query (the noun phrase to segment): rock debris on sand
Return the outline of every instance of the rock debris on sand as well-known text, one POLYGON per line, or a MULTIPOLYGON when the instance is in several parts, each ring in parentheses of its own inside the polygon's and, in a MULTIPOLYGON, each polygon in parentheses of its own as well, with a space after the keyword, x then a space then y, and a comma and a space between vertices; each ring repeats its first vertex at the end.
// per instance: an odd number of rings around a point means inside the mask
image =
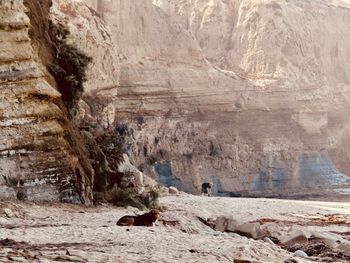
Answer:
MULTIPOLYGON (((292 253, 271 241, 255 240, 233 233, 216 231, 197 218, 208 219, 220 216, 233 217, 243 222, 254 221, 264 218, 269 218, 277 220, 279 227, 284 222, 294 221, 293 228, 298 228, 302 231, 335 231, 345 234, 349 231, 349 227, 337 224, 321 225, 312 225, 312 221, 301 217, 296 217, 291 214, 307 216, 316 215, 338 214, 348 218, 350 214, 350 203, 341 203, 261 199, 201 197, 183 194, 179 196, 161 197, 161 205, 166 208, 161 218, 154 227, 121 227, 114 225, 121 216, 128 214, 140 214, 145 213, 134 208, 121 208, 105 206, 87 207, 60 204, 50 205, 20 204, 15 212, 24 216, 2 220, 0 227, 0 262, 55 262, 59 261, 70 262, 259 262, 264 263, 296 262, 300 263, 315 262, 315 257, 300 257, 301 252, 292 253), (308 221, 307 225, 301 223, 308 221)), ((0 204, 0 218, 5 216, 4 210, 12 204, 6 202, 0 204)), ((287 224, 286 229, 292 227, 287 224)))

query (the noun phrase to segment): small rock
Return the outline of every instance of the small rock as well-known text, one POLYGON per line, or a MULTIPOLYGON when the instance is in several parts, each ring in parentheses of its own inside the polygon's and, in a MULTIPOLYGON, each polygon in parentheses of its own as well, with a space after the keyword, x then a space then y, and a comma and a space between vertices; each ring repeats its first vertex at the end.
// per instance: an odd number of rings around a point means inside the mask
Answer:
POLYGON ((326 245, 332 248, 336 248, 339 246, 339 242, 347 242, 340 236, 335 234, 322 232, 323 233, 317 232, 312 232, 311 235, 310 239, 317 239, 321 241, 326 245))
POLYGON ((0 225, 5 224, 9 223, 8 222, 8 220, 6 218, 0 217, 0 225))
POLYGON ((292 258, 285 260, 284 263, 298 263, 298 261, 292 258))
POLYGON ((25 260, 22 256, 23 255, 18 254, 20 255, 13 256, 9 256, 7 257, 10 261, 18 263, 24 263, 28 262, 26 258, 25 260))
POLYGON ((14 214, 11 209, 7 208, 5 208, 4 211, 5 215, 9 218, 14 217, 14 214))
POLYGON ((170 186, 168 190, 170 194, 179 194, 179 190, 176 188, 172 186, 170 186))
POLYGON ((234 263, 258 263, 258 262, 254 260, 242 259, 234 259, 234 263))
POLYGON ((27 200, 28 196, 27 198, 27 193, 26 189, 22 188, 20 188, 17 192, 16 196, 18 200, 25 201, 23 200, 27 200))
POLYGON ((296 244, 303 244, 308 242, 308 240, 304 232, 300 230, 294 230, 281 238, 281 243, 287 246, 292 246, 296 244))
POLYGON ((48 216, 43 219, 46 221, 53 221, 54 219, 54 217, 50 216, 48 216))
POLYGON ((238 225, 242 225, 242 222, 240 222, 234 219, 230 218, 228 218, 226 229, 226 231, 231 232, 235 232, 235 228, 236 229, 238 225))
MULTIPOLYGON (((342 251, 350 251, 350 245, 348 244, 339 244, 337 248, 337 250, 342 251)), ((348 240, 347 242, 349 242, 348 240)))
POLYGON ((55 261, 68 262, 72 262, 71 258, 69 257, 71 256, 63 255, 59 255, 58 257, 57 255, 54 259, 55 261))
POLYGON ((251 263, 251 261, 250 260, 240 259, 234 259, 234 263, 251 263))
POLYGON ((281 234, 280 228, 277 223, 271 222, 270 222, 263 224, 261 227, 261 229, 263 236, 270 236, 278 238, 281 234))
POLYGON ((222 232, 226 231, 226 230, 228 223, 229 218, 224 216, 221 216, 217 218, 214 224, 214 228, 216 231, 220 231, 222 232))
POLYGON ((274 244, 280 244, 280 240, 278 238, 271 236, 267 238, 269 238, 274 244))
POLYGON ((270 238, 266 237, 262 240, 265 241, 265 242, 270 244, 274 246, 275 246, 275 244, 270 238))
POLYGON ((307 258, 308 256, 305 252, 301 250, 296 250, 298 251, 295 251, 293 255, 298 257, 307 258))
POLYGON ((239 225, 235 228, 234 232, 243 236, 245 236, 249 238, 257 239, 260 235, 261 232, 259 223, 245 223, 240 225, 239 225))

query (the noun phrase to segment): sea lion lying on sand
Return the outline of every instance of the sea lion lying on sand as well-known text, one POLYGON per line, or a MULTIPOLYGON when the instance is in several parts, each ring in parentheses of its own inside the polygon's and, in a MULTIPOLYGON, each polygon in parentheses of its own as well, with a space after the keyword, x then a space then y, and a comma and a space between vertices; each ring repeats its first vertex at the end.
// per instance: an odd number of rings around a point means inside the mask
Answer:
POLYGON ((122 226, 153 226, 153 225, 160 216, 160 212, 156 209, 152 209, 151 211, 147 213, 142 215, 132 216, 127 215, 122 217, 118 220, 117 225, 122 226))

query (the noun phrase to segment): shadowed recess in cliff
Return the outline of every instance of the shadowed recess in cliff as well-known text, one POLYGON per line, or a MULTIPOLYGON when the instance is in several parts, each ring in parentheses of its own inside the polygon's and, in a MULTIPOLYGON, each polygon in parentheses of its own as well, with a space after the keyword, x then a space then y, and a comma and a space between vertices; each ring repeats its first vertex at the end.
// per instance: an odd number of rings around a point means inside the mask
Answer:
POLYGON ((332 187, 336 188, 350 183, 350 178, 338 171, 330 159, 328 152, 325 150, 318 153, 310 154, 303 154, 300 158, 299 163, 300 161, 299 176, 299 181, 309 188, 324 188, 325 186, 332 187))
POLYGON ((49 66, 50 73, 54 76, 59 88, 62 95, 62 99, 68 109, 69 112, 72 117, 76 117, 78 114, 78 104, 83 95, 84 89, 84 83, 87 79, 87 75, 86 73, 88 65, 92 62, 92 58, 88 56, 74 46, 68 45, 62 42, 59 45, 54 61, 49 66))
POLYGON ((182 189, 183 187, 181 181, 173 175, 172 171, 171 164, 170 162, 162 162, 160 163, 156 163, 154 166, 157 176, 157 181, 161 184, 168 187, 173 186, 178 187, 176 188, 182 189))

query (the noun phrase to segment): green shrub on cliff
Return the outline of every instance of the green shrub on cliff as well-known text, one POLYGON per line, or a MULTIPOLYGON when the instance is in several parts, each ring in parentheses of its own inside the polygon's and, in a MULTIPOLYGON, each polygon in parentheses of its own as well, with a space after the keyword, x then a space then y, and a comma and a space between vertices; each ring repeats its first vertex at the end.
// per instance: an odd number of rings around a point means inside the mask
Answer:
POLYGON ((83 84, 87 79, 86 73, 88 65, 92 62, 92 58, 88 56, 78 49, 70 45, 64 44, 57 50, 57 54, 55 60, 49 66, 49 70, 54 77, 59 86, 60 90, 62 94, 62 98, 65 104, 70 111, 71 112, 75 110, 80 99, 84 91, 83 84))

